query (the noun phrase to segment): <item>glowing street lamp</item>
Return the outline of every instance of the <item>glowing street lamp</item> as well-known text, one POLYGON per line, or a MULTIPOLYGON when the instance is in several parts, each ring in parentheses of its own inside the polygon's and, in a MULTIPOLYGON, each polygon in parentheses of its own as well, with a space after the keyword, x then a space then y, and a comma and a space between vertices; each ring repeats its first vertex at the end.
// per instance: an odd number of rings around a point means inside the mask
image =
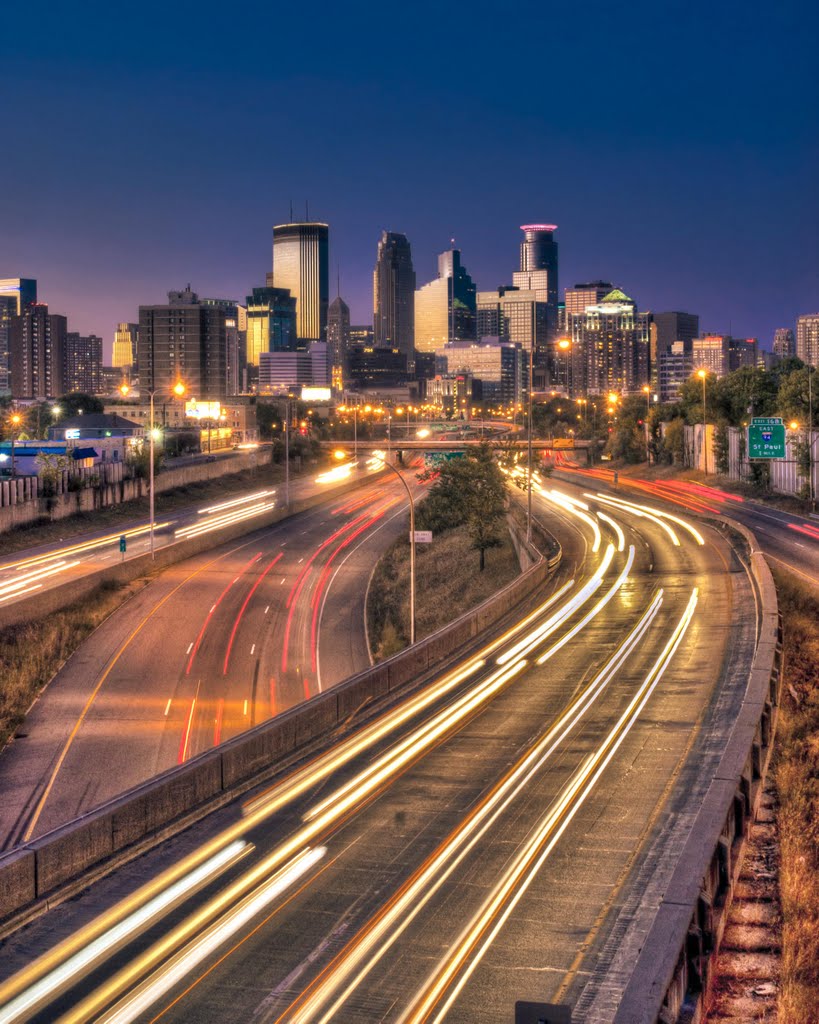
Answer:
POLYGON ((566 388, 566 395, 570 398, 571 391, 569 379, 570 378, 569 367, 569 354, 572 342, 570 338, 565 337, 558 340, 557 345, 558 349, 565 354, 565 364, 564 373, 566 388))
MULTIPOLYGON (((148 391, 150 401, 149 408, 149 511, 150 518, 149 537, 151 559, 155 558, 154 534, 155 530, 155 476, 154 463, 155 441, 158 433, 154 424, 154 402, 155 394, 162 389, 155 388, 148 391)), ((182 398, 186 391, 186 385, 181 381, 177 381, 171 390, 176 397, 182 398)), ((130 393, 130 386, 124 381, 119 388, 120 393, 125 397, 130 393)))
POLYGON ((13 413, 10 418, 11 426, 12 424, 11 443, 11 475, 13 479, 16 475, 15 452, 15 444, 17 431, 22 421, 22 417, 17 413, 13 413))

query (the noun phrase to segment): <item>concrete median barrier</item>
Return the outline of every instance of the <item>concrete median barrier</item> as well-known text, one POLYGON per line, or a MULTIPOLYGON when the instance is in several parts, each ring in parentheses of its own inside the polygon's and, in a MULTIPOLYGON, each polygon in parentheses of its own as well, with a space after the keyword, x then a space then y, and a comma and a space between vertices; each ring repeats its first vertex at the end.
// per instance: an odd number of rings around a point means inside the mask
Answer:
POLYGON ((36 888, 38 897, 81 875, 89 868, 110 857, 114 851, 113 845, 111 812, 93 812, 30 843, 36 857, 36 888))
POLYGON ((296 746, 296 726, 297 714, 286 712, 273 719, 229 741, 221 746, 222 772, 222 786, 226 791, 273 765, 281 763, 287 755, 294 751, 296 746))
POLYGON ((222 792, 222 766, 220 753, 215 750, 201 755, 185 765, 167 772, 131 793, 127 800, 115 802, 112 817, 112 848, 115 852, 127 847, 185 814, 190 808, 199 806, 222 792))
POLYGON ((29 848, 15 850, 0 856, 0 918, 7 915, 11 910, 31 904, 36 899, 36 862, 34 849, 29 848))

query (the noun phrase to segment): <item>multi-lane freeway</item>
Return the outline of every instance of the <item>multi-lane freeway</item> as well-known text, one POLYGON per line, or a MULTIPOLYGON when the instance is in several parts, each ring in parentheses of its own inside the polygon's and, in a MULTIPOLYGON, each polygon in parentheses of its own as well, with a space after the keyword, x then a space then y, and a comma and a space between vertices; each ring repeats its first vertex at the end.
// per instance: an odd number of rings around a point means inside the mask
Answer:
POLYGON ((498 636, 483 636, 460 662, 259 791, 229 805, 5 940, 0 951, 0 1024, 15 1021, 488 1021, 510 1020, 515 999, 567 1002, 583 1020, 604 1020, 617 991, 599 984, 604 973, 638 949, 648 925, 644 910, 661 893, 720 753, 744 689, 756 635, 753 588, 737 555, 719 532, 665 506, 650 511, 573 486, 537 480, 535 508, 564 544, 564 565, 543 594, 498 636))
MULTIPOLYGON (((121 561, 150 553, 151 526, 149 518, 140 518, 116 530, 97 530, 67 542, 56 542, 22 551, 0 559, 0 608, 81 576, 91 575, 121 561), (122 537, 125 541, 125 551, 121 545, 122 537)), ((259 486, 223 501, 216 500, 182 509, 155 519, 153 537, 155 551, 188 539, 215 533, 228 526, 244 521, 251 521, 287 504, 286 485, 269 486, 259 472, 259 486)), ((369 457, 292 481, 287 489, 291 501, 300 500, 321 491, 334 477, 342 474, 351 479, 364 479, 380 469, 379 461, 369 457)))
MULTIPOLYGON (((819 589, 819 516, 804 516, 701 483, 679 480, 648 480, 620 475, 617 489, 621 493, 636 500, 640 494, 645 498, 673 503, 685 511, 719 516, 726 515, 751 529, 773 568, 793 573, 802 581, 819 589)), ((595 489, 601 485, 609 492, 614 492, 614 473, 610 470, 602 469, 586 470, 571 466, 568 461, 557 453, 558 475, 574 481, 585 479, 595 489)))
MULTIPOLYGON (((398 480, 380 478, 344 496, 332 498, 309 511, 177 564, 162 574, 108 618, 64 666, 29 713, 17 739, 0 754, 0 781, 4 796, 0 810, 0 848, 8 848, 55 827, 157 774, 329 687, 370 665, 364 621, 365 586, 379 555, 402 528, 406 515, 405 495, 398 480)), ((203 509, 197 522, 209 525, 212 512, 203 509)), ((244 509, 248 503, 231 498, 230 509, 244 509)))

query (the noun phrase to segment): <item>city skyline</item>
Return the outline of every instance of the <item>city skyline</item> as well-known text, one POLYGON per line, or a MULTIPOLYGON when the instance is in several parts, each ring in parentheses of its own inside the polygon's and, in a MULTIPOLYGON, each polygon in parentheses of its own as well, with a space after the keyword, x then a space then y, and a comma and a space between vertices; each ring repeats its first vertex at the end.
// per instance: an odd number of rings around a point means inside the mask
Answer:
POLYGON ((506 284, 518 261, 518 225, 543 220, 559 223, 562 285, 602 278, 639 297, 645 310, 689 309, 699 315, 704 329, 757 337, 769 348, 775 330, 819 309, 819 255, 815 190, 819 160, 813 129, 818 100, 811 48, 818 12, 789 0, 759 18, 755 9, 733 2, 716 9, 661 10, 644 0, 616 12, 600 2, 579 9, 522 3, 514 18, 471 16, 426 4, 392 36, 389 61, 374 59, 390 26, 355 6, 342 12, 320 5, 310 20, 309 47, 288 44, 275 11, 251 4, 253 29, 238 47, 224 47, 213 4, 201 4, 197 15, 147 2, 114 20, 93 3, 76 10, 47 2, 35 36, 22 9, 11 8, 4 23, 2 81, 24 105, 17 144, 5 154, 0 275, 37 278, 43 298, 82 334, 102 334, 109 353, 117 322, 134 320, 136 309, 191 281, 201 294, 240 298, 265 281, 272 225, 308 216, 331 225, 330 279, 341 273, 341 290, 355 324, 370 320, 373 252, 382 229, 408 235, 418 281, 433 279, 436 256, 454 240, 481 291, 506 284), (489 124, 499 128, 492 145, 482 145, 489 124), (271 63, 269 39, 282 38, 271 63))

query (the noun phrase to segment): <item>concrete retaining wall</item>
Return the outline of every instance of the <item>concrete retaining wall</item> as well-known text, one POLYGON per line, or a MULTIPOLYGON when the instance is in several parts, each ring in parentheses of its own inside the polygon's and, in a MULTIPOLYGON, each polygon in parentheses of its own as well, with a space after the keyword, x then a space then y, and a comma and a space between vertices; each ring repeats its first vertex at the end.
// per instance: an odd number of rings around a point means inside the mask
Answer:
POLYGON ((751 550, 751 569, 761 602, 760 634, 746 693, 730 738, 629 981, 614 1020, 616 1024, 646 1024, 698 1020, 708 1007, 714 967, 735 885, 740 873, 749 826, 757 813, 772 750, 780 693, 781 639, 776 592, 771 573, 750 532, 734 522, 733 527, 744 536, 751 550))
MULTIPOLYGON (((94 467, 63 473, 64 478, 59 485, 59 493, 49 498, 44 497, 38 477, 18 477, 12 480, 0 481, 0 533, 40 520, 52 521, 118 504, 145 496, 148 492, 148 480, 123 478, 124 468, 122 463, 102 463, 94 467), (85 484, 77 490, 69 490, 68 477, 81 477, 85 484), (102 482, 93 486, 90 481, 101 478, 102 482)), ((163 469, 155 478, 156 494, 179 487, 220 478, 269 464, 272 457, 272 449, 261 449, 231 455, 213 462, 202 461, 175 468, 163 469)))
POLYGON ((553 538, 549 538, 550 557, 540 557, 536 564, 489 600, 414 646, 363 672, 332 689, 163 774, 74 821, 0 857, 0 926, 0 932, 7 932, 75 888, 108 871, 173 831, 178 831, 245 788, 277 772, 284 759, 332 735, 375 709, 386 697, 420 680, 428 669, 450 657, 542 587, 560 560, 560 550, 553 538))

